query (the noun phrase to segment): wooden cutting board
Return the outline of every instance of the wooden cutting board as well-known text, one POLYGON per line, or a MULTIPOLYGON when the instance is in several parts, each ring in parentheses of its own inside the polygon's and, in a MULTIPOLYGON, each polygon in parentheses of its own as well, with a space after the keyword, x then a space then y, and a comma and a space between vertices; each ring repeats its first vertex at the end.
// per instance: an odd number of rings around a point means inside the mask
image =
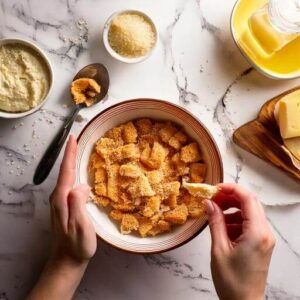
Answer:
POLYGON ((300 172, 293 164, 290 157, 282 148, 283 143, 277 123, 274 116, 274 109, 276 104, 283 96, 300 89, 300 87, 297 87, 282 94, 268 101, 261 109, 257 118, 254 120, 244 125, 236 130, 233 135, 233 141, 238 145, 245 150, 270 163, 276 166, 290 176, 300 181, 300 172))

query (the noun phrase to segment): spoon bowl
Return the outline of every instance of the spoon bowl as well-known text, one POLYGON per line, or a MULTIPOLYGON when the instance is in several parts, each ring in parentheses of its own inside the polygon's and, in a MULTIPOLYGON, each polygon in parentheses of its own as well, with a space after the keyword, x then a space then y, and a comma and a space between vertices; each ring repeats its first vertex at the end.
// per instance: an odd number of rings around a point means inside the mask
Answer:
MULTIPOLYGON (((80 110, 87 107, 86 103, 81 103, 76 105, 71 115, 60 130, 52 142, 49 146, 42 158, 35 172, 33 180, 34 184, 37 185, 41 184, 48 176, 59 155, 68 135, 73 124, 80 110)), ((100 85, 101 89, 100 93, 95 96, 94 101, 91 106, 99 102, 104 99, 107 94, 109 87, 109 75, 107 70, 105 66, 99 63, 95 63, 87 66, 81 69, 76 75, 72 81, 82 78, 88 78, 93 79, 100 85)))
POLYGON ((76 75, 73 80, 74 81, 81 78, 89 78, 94 80, 101 86, 101 90, 99 94, 97 94, 94 98, 95 100, 92 105, 93 105, 99 102, 104 99, 107 94, 109 87, 109 75, 107 70, 105 66, 99 63, 95 63, 86 66, 79 71, 76 75))

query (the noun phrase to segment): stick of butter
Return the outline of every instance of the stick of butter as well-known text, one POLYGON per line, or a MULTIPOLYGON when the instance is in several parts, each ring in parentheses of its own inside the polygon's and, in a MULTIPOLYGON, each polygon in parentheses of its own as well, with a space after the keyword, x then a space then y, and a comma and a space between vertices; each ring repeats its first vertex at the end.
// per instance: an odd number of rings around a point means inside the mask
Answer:
POLYGON ((296 137, 300 137, 300 90, 292 93, 282 98, 279 104, 279 123, 281 136, 285 139, 293 138, 296 137))
POLYGON ((267 54, 271 55, 279 51, 288 44, 294 40, 300 35, 296 34, 292 34, 282 33, 274 28, 270 21, 268 10, 264 8, 262 8, 252 15, 249 21, 249 25, 252 33, 258 43, 267 54))

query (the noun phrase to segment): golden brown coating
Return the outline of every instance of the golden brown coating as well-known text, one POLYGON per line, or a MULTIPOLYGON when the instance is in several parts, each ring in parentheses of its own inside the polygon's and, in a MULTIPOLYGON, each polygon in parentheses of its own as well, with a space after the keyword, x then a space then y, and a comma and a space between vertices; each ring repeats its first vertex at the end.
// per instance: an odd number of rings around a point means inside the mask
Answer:
POLYGON ((181 149, 180 157, 182 161, 183 161, 186 163, 198 162, 199 161, 203 158, 202 157, 198 144, 194 142, 182 148, 181 149))
POLYGON ((190 139, 183 129, 171 122, 158 122, 154 120, 143 118, 122 124, 107 131, 104 136, 96 142, 94 151, 91 155, 89 167, 94 183, 95 202, 100 206, 111 208, 109 213, 110 217, 120 223, 120 229, 122 234, 138 233, 141 237, 151 237, 171 230, 173 226, 184 224, 188 218, 198 218, 204 215, 204 208, 201 199, 189 195, 181 185, 183 179, 196 183, 205 181, 206 171, 206 165, 202 158, 202 154, 199 145, 190 139))
POLYGON ((100 93, 101 89, 101 88, 98 84, 94 79, 86 78, 80 78, 78 79, 73 81, 71 85, 71 93, 76 104, 86 103, 87 106, 91 106, 95 101, 95 97, 100 93))
POLYGON ((200 183, 204 182, 206 175, 206 164, 202 163, 192 163, 190 166, 190 177, 192 182, 196 183, 200 183))
POLYGON ((124 214, 122 218, 121 225, 121 233, 124 234, 129 234, 133 231, 138 230, 139 224, 139 223, 136 217, 130 214, 124 214))

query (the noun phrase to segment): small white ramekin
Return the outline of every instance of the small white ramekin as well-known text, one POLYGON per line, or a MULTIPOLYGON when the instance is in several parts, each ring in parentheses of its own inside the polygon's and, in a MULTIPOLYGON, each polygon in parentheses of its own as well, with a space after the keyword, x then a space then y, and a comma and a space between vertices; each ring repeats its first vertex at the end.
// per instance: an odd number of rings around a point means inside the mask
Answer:
POLYGON ((134 10, 122 10, 124 11, 119 11, 111 15, 106 22, 104 27, 103 34, 103 39, 104 45, 109 54, 114 58, 122 62, 130 64, 135 63, 139 63, 145 60, 150 57, 156 47, 158 40, 158 33, 157 28, 155 24, 151 18, 143 12, 142 11, 134 10), (111 24, 114 18, 118 16, 119 15, 124 14, 126 13, 132 13, 140 15, 144 17, 152 26, 154 30, 156 39, 154 44, 152 48, 146 55, 134 58, 130 58, 122 56, 115 51, 110 45, 108 39, 108 35, 111 24))
POLYGON ((37 106, 27 111, 23 112, 7 112, 0 110, 0 118, 5 118, 9 119, 20 118, 24 117, 33 113, 40 109, 45 103, 48 99, 51 91, 52 90, 53 80, 53 71, 49 60, 45 53, 38 46, 31 42, 27 40, 18 38, 6 38, 0 40, 0 47, 1 45, 10 44, 21 44, 29 47, 38 53, 44 61, 47 66, 49 74, 50 83, 48 92, 47 94, 41 103, 37 106))

